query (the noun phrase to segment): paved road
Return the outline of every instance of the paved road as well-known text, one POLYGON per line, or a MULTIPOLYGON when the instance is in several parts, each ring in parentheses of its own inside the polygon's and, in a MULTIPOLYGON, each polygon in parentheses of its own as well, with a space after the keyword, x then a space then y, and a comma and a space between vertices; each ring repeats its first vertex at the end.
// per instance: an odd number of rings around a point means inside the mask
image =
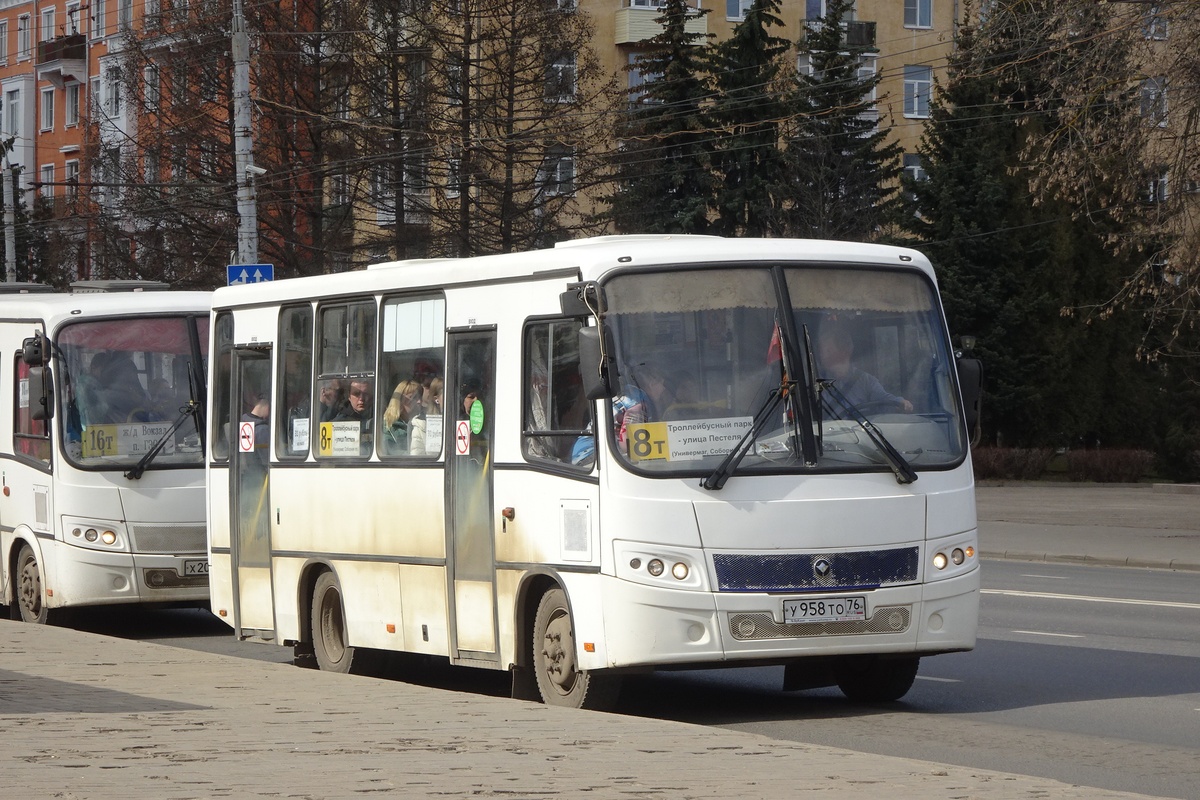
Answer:
MULTIPOLYGON (((636 798, 793 798, 810 796, 915 798, 1132 798, 1136 795, 1073 786, 1049 780, 769 739, 758 735, 657 720, 552 708, 499 698, 457 694, 393 681, 331 674, 55 628, 0 622, 0 786, 5 796, 117 800, 281 796, 320 798, 387 795, 399 797, 636 798)), ((1159 550, 1179 568, 1199 563, 1200 533, 1195 528, 1200 496, 1156 494, 1148 488, 997 487, 980 489, 981 550, 1023 557, 1109 561, 1115 541, 1125 541, 1125 560, 1159 550), (1077 515, 1099 513, 1108 524, 1093 536, 1093 523, 1075 523, 1077 515), (1059 536, 1067 553, 1050 552, 1049 536, 1059 536), (1026 504, 1043 510, 1031 519, 1019 519, 1026 504)))

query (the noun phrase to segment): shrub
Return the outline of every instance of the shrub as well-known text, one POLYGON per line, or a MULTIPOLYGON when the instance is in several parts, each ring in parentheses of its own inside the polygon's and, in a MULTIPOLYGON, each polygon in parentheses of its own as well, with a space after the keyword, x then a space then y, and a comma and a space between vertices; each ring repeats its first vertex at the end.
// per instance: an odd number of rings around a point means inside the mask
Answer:
POLYGON ((1044 474, 1056 451, 1050 448, 1009 448, 983 447, 972 450, 975 479, 1037 480, 1044 474))
POLYGON ((1154 465, 1154 456, 1150 451, 1130 449, 1095 449, 1093 450, 1073 450, 1068 453, 1067 464, 1067 477, 1073 481, 1089 481, 1109 483, 1131 483, 1136 482, 1149 475, 1154 465))

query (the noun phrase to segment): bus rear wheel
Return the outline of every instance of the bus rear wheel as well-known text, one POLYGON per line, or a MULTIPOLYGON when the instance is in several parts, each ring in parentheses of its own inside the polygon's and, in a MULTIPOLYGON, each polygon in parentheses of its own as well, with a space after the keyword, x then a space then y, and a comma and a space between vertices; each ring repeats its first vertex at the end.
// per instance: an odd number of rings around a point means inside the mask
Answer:
POLYGON ((918 671, 920 657, 908 657, 887 659, 866 656, 848 660, 839 675, 838 687, 848 699, 858 702, 889 702, 899 700, 911 689, 918 671))
POLYGON ((19 611, 21 621, 28 623, 45 624, 49 621, 49 611, 43 600, 42 578, 36 556, 28 544, 22 546, 17 559, 17 572, 16 605, 19 611))
POLYGON ((620 686, 618 677, 598 675, 594 672, 578 670, 572 620, 565 593, 559 588, 554 588, 541 597, 535 618, 532 640, 532 661, 540 697, 545 704, 568 707, 607 710, 615 704, 620 686))
POLYGON ((324 671, 349 673, 354 659, 355 649, 346 643, 345 619, 340 589, 333 573, 324 571, 316 580, 311 607, 311 629, 313 649, 318 668, 324 671))

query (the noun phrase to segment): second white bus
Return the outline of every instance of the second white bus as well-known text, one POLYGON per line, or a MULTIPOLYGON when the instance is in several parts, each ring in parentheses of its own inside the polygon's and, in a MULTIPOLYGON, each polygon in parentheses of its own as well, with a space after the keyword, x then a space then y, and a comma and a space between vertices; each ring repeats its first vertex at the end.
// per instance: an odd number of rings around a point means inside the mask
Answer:
POLYGON ((916 250, 833 242, 636 235, 570 242, 543 251, 462 259, 382 264, 359 272, 219 289, 213 294, 209 516, 212 607, 242 637, 291 645, 325 669, 349 671, 361 649, 429 654, 456 664, 514 672, 514 695, 567 706, 602 707, 613 702, 622 674, 650 669, 782 664, 786 690, 838 685, 851 698, 886 701, 906 694, 924 656, 971 649, 975 642, 979 595, 977 537, 969 438, 978 404, 978 381, 960 381, 931 266, 916 250))
POLYGON ((203 425, 210 293, 166 291, 166 284, 134 281, 77 282, 74 292, 60 293, 0 284, 0 563, 0 597, 15 619, 42 624, 67 607, 119 604, 203 604, 209 599, 204 516, 203 425))

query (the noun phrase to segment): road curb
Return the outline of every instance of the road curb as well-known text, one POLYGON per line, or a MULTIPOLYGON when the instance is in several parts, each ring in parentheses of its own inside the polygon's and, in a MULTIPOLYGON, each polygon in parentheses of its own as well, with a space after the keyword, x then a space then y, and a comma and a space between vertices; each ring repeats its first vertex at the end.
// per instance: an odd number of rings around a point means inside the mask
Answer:
POLYGON ((984 559, 1020 561, 1043 563, 1063 563, 1090 566, 1108 566, 1179 571, 1193 571, 1200 572, 1200 563, 1175 558, 1166 562, 1160 560, 1144 559, 1133 557, 1100 557, 1084 555, 1057 554, 1021 551, 990 551, 981 549, 980 557, 984 559))

